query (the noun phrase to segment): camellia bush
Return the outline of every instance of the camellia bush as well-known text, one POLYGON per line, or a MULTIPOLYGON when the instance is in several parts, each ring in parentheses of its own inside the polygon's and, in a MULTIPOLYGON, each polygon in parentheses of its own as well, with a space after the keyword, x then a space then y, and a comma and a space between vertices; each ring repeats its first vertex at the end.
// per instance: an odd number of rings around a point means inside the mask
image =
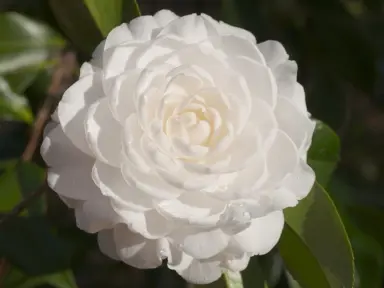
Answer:
POLYGON ((67 39, 41 23, 14 12, 0 14, 0 40, 15 45, 0 46, 0 66, 0 110, 2 117, 30 124, 33 128, 21 157, 1 162, 0 189, 0 288, 28 288, 49 285, 60 288, 83 287, 73 270, 73 247, 84 251, 82 239, 70 236, 62 229, 56 229, 46 216, 52 209, 50 197, 57 197, 74 213, 77 229, 96 235, 99 250, 114 261, 140 269, 166 268, 174 271, 191 286, 239 288, 276 287, 276 281, 283 277, 288 288, 355 288, 355 265, 351 244, 338 210, 325 189, 339 159, 340 147, 338 136, 326 124, 313 117, 307 107, 305 90, 296 78, 301 66, 292 60, 283 45, 274 39, 260 42, 258 36, 235 24, 233 18, 215 19, 208 15, 191 14, 181 17, 169 10, 161 10, 153 15, 141 15, 139 5, 135 1, 51 0, 50 7, 67 39), (26 90, 47 91, 35 113, 22 96, 26 90), (76 66, 76 57, 64 50, 69 40, 78 52, 80 67, 76 66), (49 73, 49 86, 44 80, 49 73))

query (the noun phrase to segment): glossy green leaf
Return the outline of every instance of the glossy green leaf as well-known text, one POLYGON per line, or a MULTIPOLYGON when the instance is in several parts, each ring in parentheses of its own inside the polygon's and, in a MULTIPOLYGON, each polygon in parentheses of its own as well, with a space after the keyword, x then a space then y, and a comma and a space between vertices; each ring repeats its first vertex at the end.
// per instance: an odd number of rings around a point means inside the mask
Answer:
POLYGON ((17 13, 12 12, 10 13, 4 13, 0 14, 0 75, 6 78, 6 79, 15 93, 23 93, 35 78, 40 69, 46 66, 51 53, 59 50, 63 48, 65 41, 57 34, 47 26, 39 22, 17 13))
MULTIPOLYGON (((13 207, 19 203, 23 198, 34 192, 42 186, 45 180, 45 174, 44 169, 33 163, 23 162, 5 166, 4 171, 0 175, 0 212, 7 212, 13 209, 13 207)), ((36 199, 28 208, 28 212, 30 215, 35 214, 40 214, 44 211, 45 207, 43 199, 36 199)))
POLYGON ((6 80, 0 75, 0 119, 12 120, 16 120, 25 122, 29 124, 33 122, 33 116, 27 100, 13 91, 6 80))
POLYGON ((331 288, 325 273, 321 265, 305 242, 303 240, 289 225, 285 225, 279 244, 279 250, 286 266, 290 272, 301 285, 303 288, 331 288))
POLYGON ((53 13, 60 27, 71 41, 81 52, 85 53, 89 58, 96 47, 103 39, 103 37, 86 6, 82 0, 48 0, 53 13))
MULTIPOLYGON (((305 198, 294 208, 287 208, 285 211, 286 224, 302 241, 316 258, 328 280, 329 287, 333 288, 348 287, 353 287, 354 283, 354 263, 352 249, 346 232, 343 224, 335 206, 327 193, 320 185, 316 183, 313 188, 310 194, 305 198)), ((294 278, 299 281, 304 276, 294 273, 315 273, 312 271, 307 271, 291 265, 288 269, 294 278)), ((295 265, 302 262, 298 261, 299 257, 304 257, 297 251, 290 251, 298 260, 290 262, 295 265)), ((303 288, 310 288, 318 286, 303 286, 303 288)), ((301 252, 307 249, 301 247, 301 252)), ((289 243, 283 243, 283 245, 289 245, 289 243)), ((301 285, 306 284, 298 282, 301 285)))
POLYGON ((65 270, 70 267, 71 249, 65 242, 54 234, 50 225, 45 217, 41 216, 34 216, 30 217, 15 217, 0 226, 0 257, 4 257, 13 265, 20 269, 25 273, 31 276, 37 276, 56 273, 58 271, 65 270))
POLYGON ((15 288, 31 288, 40 287, 41 285, 48 284, 55 288, 76 288, 77 286, 72 271, 69 270, 57 272, 52 274, 31 277, 23 273, 19 270, 14 267, 13 266, 5 276, 0 286, 3 285, 2 287, 15 288))
POLYGON ((127 23, 131 21, 133 19, 139 16, 141 16, 141 12, 138 4, 136 0, 123 0, 123 6, 122 17, 122 21, 127 23))
POLYGON ((22 196, 20 188, 18 182, 17 175, 13 169, 7 169, 0 174, 0 213, 8 212, 18 203, 22 200, 22 196))
POLYGON ((340 155, 340 142, 338 137, 332 129, 324 123, 317 121, 315 131, 313 137, 311 146, 308 152, 308 161, 309 165, 313 168, 316 174, 317 182, 325 187, 329 180, 338 163, 340 155))
POLYGON ((105 38, 111 30, 122 22, 122 18, 123 0, 83 0, 90 12, 93 18, 99 29, 105 38))

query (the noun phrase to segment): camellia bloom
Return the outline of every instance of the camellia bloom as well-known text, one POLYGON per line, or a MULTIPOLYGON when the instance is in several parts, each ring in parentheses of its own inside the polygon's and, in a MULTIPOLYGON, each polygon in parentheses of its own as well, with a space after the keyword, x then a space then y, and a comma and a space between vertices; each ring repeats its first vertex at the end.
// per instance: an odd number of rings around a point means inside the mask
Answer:
POLYGON ((218 279, 224 270, 239 271, 245 269, 251 256, 268 253, 275 245, 281 234, 284 223, 282 209, 294 206, 308 194, 314 182, 314 173, 305 162, 315 124, 310 119, 306 107, 304 89, 297 82, 297 64, 289 59, 280 42, 268 41, 258 44, 253 35, 247 31, 215 20, 204 14, 179 17, 170 11, 163 10, 152 16, 141 16, 112 30, 106 39, 95 50, 92 60, 81 67, 80 79, 66 91, 47 128, 41 150, 42 155, 49 167, 48 182, 68 206, 74 209, 78 227, 90 233, 98 233, 98 240, 101 251, 111 257, 138 268, 155 268, 166 258, 168 265, 188 281, 196 283, 208 283, 218 279))

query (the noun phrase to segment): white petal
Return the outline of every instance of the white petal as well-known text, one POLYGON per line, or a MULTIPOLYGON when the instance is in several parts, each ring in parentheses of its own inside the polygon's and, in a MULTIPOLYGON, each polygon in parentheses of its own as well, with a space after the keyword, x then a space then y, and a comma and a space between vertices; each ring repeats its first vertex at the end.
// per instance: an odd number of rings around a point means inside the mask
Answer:
POLYGON ((174 221, 167 219, 161 215, 155 210, 151 210, 144 213, 121 209, 115 206, 116 212, 124 219, 124 223, 128 225, 129 229, 134 232, 139 234, 148 239, 157 239, 162 238, 166 236, 176 227, 174 221))
POLYGON ((138 234, 132 232, 123 224, 119 224, 114 229, 114 237, 116 245, 117 253, 122 261, 134 267, 141 269, 156 268, 162 264, 162 259, 160 253, 161 248, 158 240, 149 240, 145 238, 138 234))
POLYGON ((314 172, 310 166, 302 160, 300 160, 296 168, 291 175, 287 177, 284 181, 283 187, 290 191, 295 195, 296 195, 297 199, 301 199, 307 196, 311 189, 313 185, 315 180, 315 176, 314 172))
POLYGON ((139 75, 140 75, 139 71, 134 70, 130 71, 118 76, 114 79, 113 84, 111 88, 107 93, 111 110, 114 116, 120 123, 124 123, 127 118, 136 111, 134 103, 134 95, 135 87, 137 83, 139 75))
POLYGON ((82 77, 88 76, 95 73, 100 71, 100 68, 93 66, 91 63, 85 62, 81 65, 80 69, 80 73, 79 78, 84 78, 82 77))
POLYGON ((229 242, 229 236, 222 231, 221 229, 217 229, 209 231, 205 231, 197 228, 185 226, 178 229, 170 234, 169 237, 171 243, 176 245, 182 250, 186 253, 194 258, 199 259, 206 259, 216 255, 222 251, 226 248, 229 242))
POLYGON ((260 64, 264 66, 265 62, 264 58, 262 54, 259 50, 257 46, 238 35, 234 34, 229 36, 224 36, 220 38, 221 42, 221 47, 228 57, 245 57, 260 64))
POLYGON ((220 21, 222 35, 235 35, 244 39, 255 45, 256 44, 256 40, 254 35, 250 32, 244 29, 230 25, 224 22, 220 21))
POLYGON ((157 204, 157 208, 160 213, 166 217, 171 219, 183 221, 187 221, 187 223, 197 223, 201 224, 205 222, 210 222, 211 218, 215 218, 209 216, 217 216, 215 221, 218 221, 220 214, 224 211, 225 207, 225 203, 221 201, 214 199, 207 195, 203 193, 196 191, 192 193, 185 193, 176 199, 162 201, 157 204))
POLYGON ((286 52, 283 46, 280 42, 271 40, 268 40, 257 45, 260 50, 262 53, 266 61, 268 66, 272 69, 283 63, 288 60, 289 56, 286 52))
POLYGON ((301 113, 307 114, 308 112, 306 102, 305 93, 304 89, 302 85, 298 83, 296 83, 295 87, 295 91, 292 98, 293 103, 303 112, 301 113))
POLYGON ((103 98, 90 106, 85 123, 86 135, 89 145, 97 159, 98 159, 108 164, 116 167, 120 166, 122 146, 121 142, 122 138, 122 126, 113 118, 109 107, 107 98, 103 98))
POLYGON ((153 205, 152 202, 152 198, 142 192, 130 183, 126 182, 123 177, 120 169, 112 167, 97 160, 93 168, 93 178, 103 194, 104 195, 113 199, 117 203, 116 205, 122 209, 127 209, 139 212, 143 212, 152 209, 153 205))
POLYGON ((108 35, 105 42, 104 50, 111 48, 128 41, 133 40, 132 35, 126 23, 124 23, 120 25, 111 30, 108 35))
POLYGON ((154 16, 153 16, 157 23, 160 27, 164 27, 170 23, 174 20, 178 18, 179 18, 176 14, 169 10, 167 10, 163 9, 155 13, 154 16))
POLYGON ((57 115, 64 132, 77 148, 90 155, 92 154, 85 137, 84 121, 86 116, 87 108, 92 104, 103 97, 103 92, 100 74, 96 73, 83 77, 76 82, 64 93, 63 97, 58 106, 58 113, 57 115))
POLYGON ((94 233, 102 230, 111 228, 120 220, 118 216, 112 208, 108 198, 104 197, 89 200, 84 202, 82 206, 76 208, 75 213, 77 226, 81 229, 89 233, 94 233))
POLYGON ((293 172, 297 164, 299 159, 297 149, 293 142, 285 133, 278 129, 276 136, 272 145, 268 152, 267 159, 267 169, 269 173, 268 181, 269 185, 276 185, 288 174, 293 172))
POLYGON ((277 82, 279 96, 288 97, 293 97, 295 91, 297 80, 297 72, 298 68, 296 62, 294 61, 287 61, 283 63, 282 63, 272 70, 277 82))
POLYGON ((307 115, 302 113, 302 112, 298 107, 294 105, 290 99, 283 97, 279 97, 277 104, 275 108, 275 113, 278 124, 280 129, 286 133, 292 140, 295 144, 298 150, 302 146, 308 135, 312 135, 314 127, 312 122, 307 115))
POLYGON ((249 120, 255 127, 260 135, 260 137, 263 142, 266 149, 270 143, 275 135, 275 130, 278 126, 274 113, 273 109, 266 102, 259 98, 253 98, 252 103, 251 112, 249 120))
POLYGON ((248 265, 250 260, 250 256, 249 256, 245 253, 240 256, 242 257, 227 257, 227 258, 221 265, 222 267, 230 270, 234 272, 237 272, 242 271, 246 269, 248 265))
POLYGON ((242 57, 240 58, 232 58, 231 65, 246 79, 252 98, 261 98, 272 107, 275 105, 277 97, 277 86, 275 80, 271 71, 269 68, 264 66, 248 58, 242 57))
POLYGON ((204 21, 202 17, 195 14, 191 14, 179 18, 173 21, 168 25, 160 32, 159 36, 167 35, 169 34, 177 36, 183 38, 184 41, 189 44, 192 43, 196 43, 204 40, 208 38, 208 32, 205 25, 204 21))
POLYGON ((98 244, 101 252, 108 256, 109 257, 115 260, 120 260, 116 250, 116 245, 114 239, 114 231, 113 229, 109 229, 107 230, 103 230, 98 233, 98 244))
POLYGON ((48 171, 48 177, 47 181, 49 186, 56 192, 61 195, 66 197, 81 200, 85 200, 94 198, 102 195, 94 183, 91 177, 91 168, 94 162, 93 159, 76 148, 63 132, 61 126, 59 125, 46 135, 41 147, 41 154, 48 166, 51 166, 48 171))
POLYGON ((139 50, 140 44, 133 42, 127 42, 129 43, 122 44, 118 46, 110 48, 105 51, 102 59, 103 63, 104 77, 108 79, 109 78, 119 75, 128 70, 136 68, 136 63, 138 55, 137 56, 139 50))
POLYGON ((238 248, 242 251, 250 253, 253 255, 262 255, 268 253, 277 243, 281 235, 284 224, 284 216, 281 210, 271 213, 264 217, 253 219, 251 226, 247 229, 234 236, 231 241, 231 245, 238 248))
MULTIPOLYGON (((208 284, 215 281, 220 278, 222 272, 219 266, 219 261, 211 262, 201 262, 184 253, 179 252, 180 255, 178 255, 177 260, 172 261, 172 263, 168 263, 168 267, 173 270, 174 270, 188 282, 196 284, 208 284)), ((175 248, 171 248, 171 250, 175 250, 175 248)), ((178 252, 172 252, 175 254, 178 252)))
POLYGON ((152 34, 155 29, 160 27, 159 26, 155 18, 146 14, 145 16, 141 16, 133 19, 128 25, 132 35, 135 40, 144 41, 148 41, 152 39, 152 34))

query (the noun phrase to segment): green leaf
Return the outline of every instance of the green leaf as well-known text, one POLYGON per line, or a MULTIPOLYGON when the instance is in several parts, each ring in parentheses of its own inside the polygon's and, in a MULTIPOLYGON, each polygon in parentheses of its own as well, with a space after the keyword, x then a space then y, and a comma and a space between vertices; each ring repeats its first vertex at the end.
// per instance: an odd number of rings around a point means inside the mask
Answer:
POLYGON ((340 150, 340 142, 338 137, 334 131, 330 127, 323 123, 319 121, 317 122, 312 141, 312 144, 308 152, 308 161, 309 165, 313 168, 316 174, 317 182, 324 186, 328 183, 329 179, 336 167, 339 160, 340 150))
POLYGON ((33 216, 31 217, 15 217, 0 226, 0 257, 4 257, 13 265, 17 267, 27 274, 33 276, 43 275, 55 273, 59 271, 68 269, 70 266, 71 250, 67 243, 53 234, 52 229, 44 216, 33 216))
MULTIPOLYGON (((7 212, 13 209, 13 207, 19 203, 23 198, 34 192, 43 185, 45 178, 45 174, 44 169, 33 163, 23 162, 6 166, 5 170, 0 175, 0 212, 7 212)), ((37 199, 27 208, 30 215, 37 214, 41 214, 45 209, 44 201, 37 199)))
POLYGON ((0 75, 0 119, 13 120, 17 120, 25 122, 31 124, 33 120, 32 112, 26 99, 13 91, 5 79, 0 75))
POLYGON ((305 242, 303 240, 289 225, 285 225, 279 244, 280 253, 286 266, 295 278, 303 287, 318 288, 329 288, 331 287, 324 271, 321 265, 305 242))
POLYGON ((17 175, 13 169, 6 169, 0 176, 0 213, 8 212, 18 203, 22 200, 22 196, 18 182, 17 175))
POLYGON ((250 261, 247 267, 242 273, 244 287, 260 288, 264 288, 266 282, 268 277, 265 276, 267 276, 265 272, 260 264, 260 257, 258 256, 253 256, 250 261))
POLYGON ((68 270, 58 272, 51 274, 33 277, 26 275, 16 268, 12 267, 5 277, 2 283, 2 287, 17 288, 31 288, 40 287, 41 285, 48 284, 56 288, 78 288, 74 278, 72 271, 68 270))
POLYGON ((352 244, 354 252, 357 272, 357 283, 359 288, 382 288, 383 280, 384 256, 383 249, 373 238, 363 234, 362 232, 357 235, 351 237, 352 244))
POLYGON ((40 69, 46 66, 51 53, 62 49, 66 42, 57 34, 47 26, 20 14, 12 12, 10 13, 0 13, 0 75, 4 77, 8 82, 10 86, 16 94, 21 93, 32 83, 40 69))
POLYGON ((102 35, 83 1, 79 0, 48 0, 53 13, 60 27, 76 47, 82 52, 90 56, 96 47, 103 39, 102 35))
POLYGON ((133 19, 139 16, 141 16, 141 12, 138 4, 136 0, 123 0, 123 5, 122 18, 123 22, 125 22, 127 23, 133 19))
MULTIPOLYGON (((353 287, 354 283, 354 262, 352 249, 342 221, 336 208, 326 191, 316 182, 310 194, 305 198, 294 208, 287 208, 285 211, 286 224, 296 234, 312 253, 319 263, 326 277, 331 288, 349 287, 353 287)), ((299 253, 308 249, 301 247, 299 251, 290 251, 297 259, 290 262, 291 266, 287 268, 295 279, 305 288, 310 288, 317 287, 315 282, 309 286, 304 286, 299 280, 305 276, 297 273, 320 273, 317 271, 307 271, 292 265, 299 265, 303 260, 299 257, 304 257, 305 253, 299 253)), ((283 245, 290 245, 290 243, 283 243, 283 245)), ((313 263, 312 267, 316 267, 313 263)))
POLYGON ((83 0, 89 10, 92 16, 103 36, 106 37, 111 30, 115 27, 121 24, 122 16, 122 10, 123 6, 122 0, 83 0))

